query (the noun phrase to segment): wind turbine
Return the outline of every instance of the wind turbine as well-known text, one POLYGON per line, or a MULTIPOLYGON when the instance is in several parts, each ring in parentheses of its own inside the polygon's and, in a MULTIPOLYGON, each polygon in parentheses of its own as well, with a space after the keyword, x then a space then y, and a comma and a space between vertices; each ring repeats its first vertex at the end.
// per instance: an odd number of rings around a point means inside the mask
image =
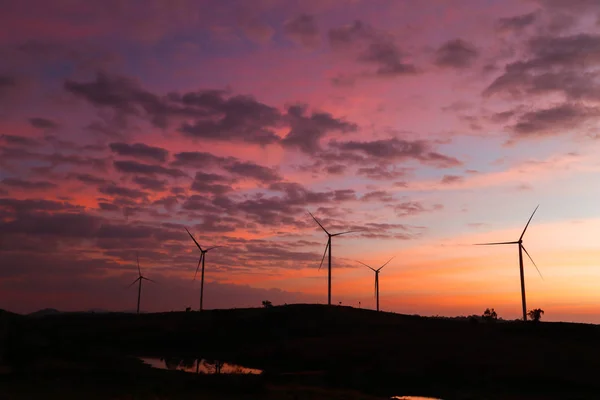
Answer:
POLYGON ((215 249, 219 247, 225 247, 223 246, 214 246, 209 248, 203 249, 192 235, 187 228, 185 228, 187 232, 197 246, 201 253, 196 271, 194 277, 195 281, 200 265, 202 266, 201 275, 200 301, 200 306, 199 310, 202 311, 203 309, 203 289, 204 281, 205 261, 206 253, 211 250, 215 249))
POLYGON ((387 262, 377 269, 375 269, 368 265, 360 261, 356 261, 363 265, 375 272, 375 286, 376 306, 376 310, 379 311, 379 275, 380 271, 395 257, 391 257, 387 262))
POLYGON ((139 255, 136 251, 137 264, 138 268, 138 278, 135 279, 128 287, 128 288, 132 286, 137 282, 138 282, 138 288, 137 309, 137 314, 139 314, 140 308, 141 289, 142 287, 142 280, 147 280, 151 282, 156 283, 156 282, 148 278, 144 277, 141 273, 141 271, 139 263, 139 255))
POLYGON ((540 271, 530 255, 522 244, 524 235, 533 217, 539 206, 539 204, 535 209, 528 221, 522 233, 517 241, 503 242, 485 243, 475 244, 478 245, 495 245, 516 244, 518 245, 519 253, 520 281, 521 279, 521 290, 522 304, 523 320, 527 322, 526 298, 525 289, 524 274, 523 259, 522 252, 524 251, 527 255, 535 267, 539 274, 542 279, 544 279, 540 271))
POLYGON ((343 232, 332 234, 327 231, 319 221, 315 218, 313 214, 309 212, 309 213, 314 220, 328 236, 328 239, 324 254, 319 268, 319 271, 323 263, 326 253, 329 248, 328 259, 328 305, 331 305, 331 271, 332 263, 331 265, 332 257, 331 249, 332 241, 332 237, 338 236, 359 231, 355 230, 343 232))

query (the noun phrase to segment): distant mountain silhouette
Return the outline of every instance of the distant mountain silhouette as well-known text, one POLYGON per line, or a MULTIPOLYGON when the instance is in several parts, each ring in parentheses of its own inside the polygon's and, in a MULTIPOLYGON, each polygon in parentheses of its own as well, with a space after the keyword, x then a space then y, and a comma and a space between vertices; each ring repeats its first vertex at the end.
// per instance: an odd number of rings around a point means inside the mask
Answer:
POLYGON ((55 309, 51 308, 46 308, 27 314, 27 315, 31 317, 39 317, 49 315, 53 315, 61 313, 61 312, 55 309))
MULTIPOLYGON (((83 314, 90 313, 101 314, 114 313, 116 312, 99 308, 94 308, 84 311, 61 311, 56 309, 50 308, 45 308, 25 315, 31 317, 39 317, 51 315, 64 314, 83 314)), ((135 310, 128 310, 124 311, 119 311, 115 313, 135 313, 135 310)), ((3 311, 7 313, 17 315, 21 314, 16 314, 8 312, 9 311, 0 310, 0 314, 3 311)))
POLYGON ((19 314, 18 314, 1 309, 0 310, 0 319, 2 319, 7 318, 5 319, 12 318, 21 318, 23 317, 19 314))
POLYGON ((91 313, 108 313, 112 312, 112 311, 101 309, 91 309, 86 312, 91 313))

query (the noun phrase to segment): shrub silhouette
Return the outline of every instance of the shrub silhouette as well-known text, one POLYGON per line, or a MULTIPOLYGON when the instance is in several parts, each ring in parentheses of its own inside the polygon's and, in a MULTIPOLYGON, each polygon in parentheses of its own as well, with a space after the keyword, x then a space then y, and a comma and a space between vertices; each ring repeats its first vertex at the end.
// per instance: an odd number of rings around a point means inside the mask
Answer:
POLYGON ((272 302, 268 300, 264 300, 263 299, 262 304, 264 308, 268 308, 272 307, 272 302))
POLYGON ((536 309, 529 310, 527 314, 530 319, 534 322, 538 322, 541 320, 541 316, 544 314, 544 310, 538 308, 536 309))
POLYGON ((495 308, 487 308, 484 312, 482 316, 483 319, 490 322, 495 322, 498 318, 497 314, 494 309, 495 308))

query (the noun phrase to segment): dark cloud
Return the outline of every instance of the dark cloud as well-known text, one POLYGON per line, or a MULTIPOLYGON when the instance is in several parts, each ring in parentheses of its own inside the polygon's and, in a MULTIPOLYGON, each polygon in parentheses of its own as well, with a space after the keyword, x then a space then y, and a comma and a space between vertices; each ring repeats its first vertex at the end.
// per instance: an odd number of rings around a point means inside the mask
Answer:
POLYGON ((596 65, 600 63, 600 36, 589 34, 576 34, 578 35, 553 37, 551 36, 540 36, 530 39, 529 44, 529 48, 532 53, 533 57, 525 63, 524 67, 528 68, 558 66, 567 66, 596 65))
POLYGON ((224 140, 238 140, 263 145, 279 142, 279 136, 272 130, 281 125, 281 113, 277 109, 256 101, 253 97, 240 95, 224 99, 213 94, 206 96, 202 93, 189 93, 180 98, 184 104, 200 108, 202 116, 198 116, 194 123, 184 123, 179 129, 185 135, 201 139, 224 140))
POLYGON ((375 159, 393 161, 397 161, 413 159, 442 168, 457 166, 461 165, 461 162, 455 158, 451 157, 432 151, 430 144, 424 140, 411 141, 394 138, 367 142, 351 141, 344 142, 330 141, 330 147, 346 151, 352 151, 362 153, 375 159))
POLYGON ((280 183, 275 183, 269 186, 270 190, 283 192, 285 195, 285 202, 292 205, 301 205, 303 206, 316 203, 324 203, 329 201, 333 196, 333 192, 318 192, 312 191, 297 183, 285 182, 278 182, 280 183))
POLYGON ((585 128, 587 123, 592 123, 589 128, 595 128, 595 123, 600 116, 600 109, 577 104, 569 104, 567 103, 544 109, 528 112, 520 116, 515 124, 511 128, 514 133, 522 137, 526 136, 545 135, 554 135, 566 132, 572 132, 575 130, 585 128))
POLYGON ((379 31, 364 22, 357 20, 351 24, 330 30, 328 35, 331 46, 335 50, 356 52, 358 49, 357 61, 375 66, 374 76, 387 77, 392 77, 401 75, 414 74, 418 72, 414 65, 404 61, 405 55, 398 47, 393 37, 385 32, 379 31))
MULTIPOLYGON (((297 183, 289 182, 276 182, 268 186, 269 191, 279 192, 279 194, 270 196, 263 193, 256 194, 239 201, 232 197, 217 196, 210 202, 205 198, 195 199, 193 209, 208 209, 212 206, 217 208, 218 212, 233 215, 241 213, 245 214, 245 220, 264 225, 273 226, 299 226, 295 216, 302 215, 304 218, 306 206, 341 202, 354 200, 356 196, 354 190, 343 190, 322 192, 310 190, 297 183)), ((304 227, 304 222, 299 225, 304 227)))
POLYGON ((256 101, 253 97, 241 95, 226 97, 226 92, 215 90, 205 90, 180 94, 175 92, 165 96, 159 96, 144 89, 137 80, 126 77, 109 75, 105 73, 98 73, 94 81, 86 82, 65 81, 64 87, 68 91, 99 107, 110 108, 115 112, 117 118, 123 120, 130 116, 148 118, 156 127, 165 128, 173 121, 178 121, 183 118, 193 122, 183 122, 179 129, 183 134, 197 138, 217 140, 237 140, 264 145, 277 142, 279 138, 272 130, 281 124, 281 114, 277 109, 256 101))
POLYGON ((233 191, 233 189, 230 185, 230 180, 223 176, 216 174, 212 174, 197 172, 194 180, 191 186, 191 189, 197 192, 205 193, 209 194, 220 195, 233 191))
POLYGON ((107 163, 105 159, 75 155, 67 155, 60 153, 54 153, 49 155, 36 156, 50 163, 54 167, 64 164, 69 164, 84 167, 90 167, 96 170, 106 170, 107 163))
POLYGON ((38 141, 31 138, 15 135, 10 135, 4 134, 0 136, 0 140, 4 142, 9 145, 15 146, 32 147, 39 146, 40 144, 38 141))
POLYGON ((377 180, 390 180, 397 179, 406 175, 406 169, 398 167, 394 165, 377 165, 375 166, 358 168, 356 172, 360 175, 362 175, 370 179, 377 180))
POLYGON ((7 75, 0 74, 0 100, 10 99, 10 96, 14 94, 19 90, 20 84, 15 77, 7 75))
POLYGON ((216 168, 220 168, 237 177, 253 179, 260 182, 269 183, 275 182, 282 179, 281 175, 273 168, 262 166, 249 161, 242 161, 234 157, 222 157, 216 156, 210 153, 202 152, 184 152, 173 155, 175 159, 171 164, 172 166, 196 168, 199 169, 216 168))
POLYGON ((187 176, 184 172, 178 169, 168 168, 159 165, 145 164, 134 161, 114 161, 114 165, 117 170, 124 173, 131 173, 149 175, 164 175, 172 177, 182 177, 187 176))
POLYGON ((177 167, 205 168, 212 166, 218 166, 227 161, 228 159, 224 157, 216 156, 210 153, 204 152, 182 152, 174 154, 174 160, 170 165, 177 167))
POLYGON ((35 118, 29 118, 29 121, 32 126, 41 129, 55 129, 59 127, 58 123, 49 119, 37 117, 35 118))
POLYGON ((246 245, 246 249, 256 257, 263 255, 266 261, 277 263, 286 262, 288 268, 302 268, 306 266, 302 264, 306 262, 318 263, 320 255, 318 252, 303 252, 291 250, 281 245, 273 243, 261 243, 259 244, 250 244, 246 245), (296 260, 295 262, 291 260, 296 260))
POLYGON ((331 114, 323 112, 315 112, 308 114, 307 109, 307 105, 296 105, 288 107, 287 118, 290 124, 290 131, 282 141, 283 145, 289 147, 296 147, 307 153, 313 153, 320 149, 320 140, 331 132, 353 132, 358 129, 357 125, 340 119, 334 118, 331 114))
POLYGON ((52 214, 44 213, 37 213, 33 214, 25 213, 17 214, 16 218, 6 221, 0 221, 0 233, 17 234, 48 235, 62 237, 72 237, 83 238, 90 237, 101 223, 101 219, 84 213, 71 213, 57 212, 52 214))
POLYGON ((579 13, 585 15, 589 12, 598 13, 598 4, 597 0, 575 0, 571 1, 557 0, 534 0, 538 3, 548 11, 557 11, 564 12, 579 13))
POLYGON ((400 224, 380 223, 368 223, 364 226, 370 230, 382 231, 386 231, 398 229, 405 231, 412 229, 413 228, 404 224, 400 224))
POLYGON ((24 180, 16 178, 6 178, 2 180, 2 184, 6 186, 27 190, 45 190, 52 189, 57 187, 57 185, 51 182, 45 181, 34 181, 24 180))
POLYGON ((351 87, 355 84, 357 77, 356 75, 351 75, 340 73, 333 77, 331 80, 332 85, 339 87, 351 87))
POLYGON ((202 232, 212 232, 216 233, 233 232, 238 228, 243 226, 244 224, 241 220, 228 216, 217 214, 204 214, 202 217, 202 222, 193 226, 197 229, 202 232))
POLYGON ((166 196, 157 200, 152 203, 154 205, 159 205, 163 206, 166 210, 173 211, 174 211, 176 206, 179 204, 179 200, 177 196, 166 196))
POLYGON ((149 92, 141 87, 138 81, 127 77, 119 76, 112 76, 102 72, 97 74, 95 80, 90 82, 77 82, 70 80, 65 81, 64 88, 75 95, 83 98, 95 106, 111 108, 121 118, 132 115, 149 117, 155 126, 163 128, 167 126, 168 118, 173 115, 192 115, 190 111, 181 107, 173 106, 164 99, 149 92))
POLYGON ((394 200, 393 195, 390 193, 386 191, 380 190, 376 190, 378 191, 372 191, 365 194, 361 197, 361 200, 367 202, 371 201, 382 202, 393 202, 394 200))
POLYGON ((306 14, 302 14, 285 22, 283 28, 286 35, 303 46, 309 48, 317 47, 320 41, 319 30, 316 22, 314 16, 306 14))
POLYGON ((392 206, 397 215, 401 217, 417 215, 422 213, 435 211, 443 208, 442 204, 436 204, 431 207, 425 207, 422 203, 415 201, 408 201, 392 206))
POLYGON ((278 197, 255 197, 235 204, 236 209, 245 213, 248 219, 262 225, 274 226, 295 225, 294 215, 298 214, 303 210, 296 204, 301 202, 295 199, 290 199, 278 197))
POLYGON ((111 143, 109 146, 112 151, 120 155, 152 160, 161 162, 165 162, 168 156, 168 151, 162 148, 150 146, 142 143, 126 144, 128 143, 111 143))
POLYGON ((503 123, 515 116, 517 114, 515 110, 509 110, 507 111, 495 113, 488 117, 489 120, 494 123, 503 123))
POLYGON ((15 78, 11 76, 5 75, 0 75, 0 92, 4 89, 2 88, 14 87, 18 84, 15 78))
MULTIPOLYGON (((115 113, 115 118, 125 126, 126 117, 134 116, 148 119, 158 127, 165 128, 171 123, 178 124, 180 133, 193 138, 224 141, 239 141, 262 145, 281 143, 281 139, 274 130, 289 127, 290 131, 282 143, 291 146, 297 146, 304 150, 316 148, 319 139, 331 131, 353 131, 357 129, 355 124, 337 119, 325 112, 315 112, 307 114, 305 105, 296 105, 288 107, 286 114, 282 114, 277 108, 266 105, 247 95, 228 96, 227 92, 219 90, 205 90, 183 93, 173 93, 163 96, 159 96, 146 90, 135 80, 125 77, 115 76, 99 73, 94 81, 81 83, 67 80, 64 85, 66 90, 82 98, 99 107, 112 109, 115 113)), ((121 146, 114 151, 145 153, 145 149, 130 149, 121 146)), ((385 57, 380 54, 367 55, 364 57, 385 57)))
POLYGON ((276 170, 250 162, 232 161, 223 165, 224 169, 229 172, 240 177, 251 178, 261 182, 269 183, 281 180, 282 178, 276 170))
POLYGON ((0 207, 10 210, 15 213, 19 214, 24 213, 24 214, 37 212, 62 211, 74 211, 83 209, 83 207, 66 202, 62 202, 40 199, 34 199, 20 200, 9 198, 0 198, 0 207))
POLYGON ((520 32, 524 29, 530 26, 535 22, 538 17, 538 12, 532 12, 531 13, 498 19, 497 24, 497 30, 502 31, 509 31, 520 32))
POLYGON ((459 183, 464 181, 464 177, 456 175, 444 175, 440 183, 445 185, 450 184, 459 183))
POLYGON ((113 184, 109 184, 102 186, 98 189, 101 193, 113 196, 120 196, 135 199, 145 198, 147 195, 147 193, 136 189, 127 188, 122 186, 120 186, 113 184))
POLYGON ((186 198, 182 205, 182 209, 190 211, 203 212, 218 213, 223 211, 216 201, 217 205, 213 204, 213 201, 209 198, 202 195, 193 195, 186 198))
POLYGON ((84 183, 92 185, 97 185, 109 183, 106 179, 96 176, 89 174, 73 174, 70 176, 84 183))
POLYGON ((337 201, 345 201, 356 200, 356 193, 354 190, 350 189, 346 189, 342 190, 335 190, 334 193, 334 200, 337 201))
POLYGON ((448 41, 438 48, 435 55, 435 64, 442 67, 461 68, 465 68, 471 66, 477 57, 479 53, 475 47, 470 43, 459 38, 448 41))
POLYGON ((344 173, 346 171, 347 167, 347 166, 339 164, 335 164, 333 165, 327 166, 325 169, 328 174, 336 175, 340 175, 344 173))
POLYGON ((578 34, 569 36, 537 36, 527 41, 527 55, 524 59, 507 64, 502 75, 496 78, 482 93, 486 96, 498 94, 507 94, 514 97, 521 97, 527 95, 546 95, 550 93, 562 93, 570 100, 591 100, 598 101, 600 97, 598 93, 600 86, 597 82, 600 76, 595 67, 600 66, 600 35, 578 34))
POLYGON ((151 190, 156 192, 160 192, 166 190, 167 184, 166 180, 157 179, 145 176, 137 176, 133 178, 133 182, 134 182, 144 189, 151 190))
POLYGON ((103 202, 99 202, 98 205, 101 210, 106 211, 113 212, 120 211, 121 208, 117 205, 110 203, 103 202))

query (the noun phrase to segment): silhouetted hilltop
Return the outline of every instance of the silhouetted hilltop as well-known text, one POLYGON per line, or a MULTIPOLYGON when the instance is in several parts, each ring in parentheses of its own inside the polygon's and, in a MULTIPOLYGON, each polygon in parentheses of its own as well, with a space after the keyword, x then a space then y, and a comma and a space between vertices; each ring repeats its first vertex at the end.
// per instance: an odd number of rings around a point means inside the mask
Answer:
POLYGON ((600 327, 591 324, 510 322, 490 323, 465 318, 453 319, 405 315, 339 306, 297 304, 267 308, 216 310, 146 314, 106 313, 61 313, 39 318, 24 318, 18 327, 20 332, 12 344, 21 358, 58 357, 92 358, 112 354, 145 356, 219 359, 265 370, 268 375, 279 379, 300 374, 369 392, 398 393, 397 388, 440 388, 441 392, 453 387, 525 393, 542 388, 549 393, 568 393, 571 399, 579 391, 600 391, 595 374, 600 368, 600 327))
POLYGON ((60 314, 61 312, 55 309, 51 308, 46 308, 27 314, 27 316, 32 317, 39 317, 51 315, 60 314))
POLYGON ((19 314, 18 314, 1 309, 0 310, 0 318, 18 318, 23 317, 19 314))

